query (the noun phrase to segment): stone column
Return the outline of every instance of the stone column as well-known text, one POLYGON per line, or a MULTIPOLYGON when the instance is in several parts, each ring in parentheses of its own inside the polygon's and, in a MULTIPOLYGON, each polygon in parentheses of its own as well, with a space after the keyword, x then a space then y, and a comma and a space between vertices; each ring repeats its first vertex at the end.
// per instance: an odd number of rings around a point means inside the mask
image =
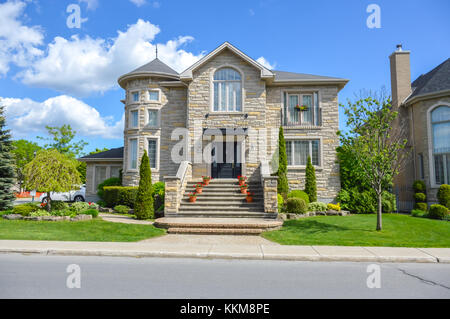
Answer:
POLYGON ((165 214, 176 213, 178 212, 178 208, 180 201, 180 190, 181 182, 179 178, 177 177, 164 177, 165 187, 165 203, 164 212, 165 214))
POLYGON ((264 209, 265 213, 272 213, 277 214, 278 212, 277 188, 277 183, 278 177, 276 176, 263 176, 262 179, 263 183, 264 203, 264 209))

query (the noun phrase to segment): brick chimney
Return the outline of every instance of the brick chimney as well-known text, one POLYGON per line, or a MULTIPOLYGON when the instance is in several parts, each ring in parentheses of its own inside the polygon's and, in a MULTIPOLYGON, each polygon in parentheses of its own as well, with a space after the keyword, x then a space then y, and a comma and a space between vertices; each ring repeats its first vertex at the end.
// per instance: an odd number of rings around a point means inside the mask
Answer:
POLYGON ((402 102, 411 94, 411 82, 410 59, 410 51, 403 51, 401 44, 398 44, 396 51, 391 54, 390 57, 391 86, 392 100, 392 104, 394 108, 399 107, 402 102))

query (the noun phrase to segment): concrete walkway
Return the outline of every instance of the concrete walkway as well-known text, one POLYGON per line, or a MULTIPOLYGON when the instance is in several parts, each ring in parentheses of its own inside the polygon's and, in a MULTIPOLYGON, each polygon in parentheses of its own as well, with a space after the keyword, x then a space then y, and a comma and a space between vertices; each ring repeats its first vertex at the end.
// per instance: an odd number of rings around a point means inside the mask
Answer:
POLYGON ((129 243, 95 242, 61 242, 39 241, 12 241, 8 240, 0 241, 0 253, 11 253, 57 255, 88 256, 146 257, 173 257, 188 258, 229 259, 280 260, 317 261, 397 262, 402 263, 410 262, 429 263, 450 263, 450 248, 423 248, 365 247, 321 246, 288 246, 268 244, 263 244, 209 243, 193 243, 188 240, 165 242, 161 239, 145 242, 129 243))
POLYGON ((134 224, 152 225, 153 223, 152 221, 148 221, 138 220, 130 217, 117 214, 112 214, 100 213, 99 216, 100 217, 105 221, 117 223, 134 224))

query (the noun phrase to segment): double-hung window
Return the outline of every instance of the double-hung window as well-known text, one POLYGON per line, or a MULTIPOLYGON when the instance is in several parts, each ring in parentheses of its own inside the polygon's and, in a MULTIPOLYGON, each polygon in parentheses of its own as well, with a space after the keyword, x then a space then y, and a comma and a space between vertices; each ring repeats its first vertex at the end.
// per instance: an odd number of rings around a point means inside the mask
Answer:
POLYGON ((138 110, 134 110, 130 112, 130 122, 129 124, 130 128, 138 128, 139 124, 139 112, 138 110))
POLYGON ((310 126, 320 126, 320 114, 318 94, 316 91, 311 93, 285 93, 284 100, 285 107, 284 118, 284 125, 293 126, 297 125, 310 126))
POLYGON ((132 102, 139 102, 139 92, 133 92, 132 95, 132 102))
POLYGON ((129 140, 129 168, 135 170, 137 169, 137 161, 138 153, 137 155, 138 149, 138 139, 136 138, 134 138, 129 140))
POLYGON ((159 94, 159 90, 149 90, 148 93, 148 97, 149 101, 154 102, 159 102, 160 99, 159 94))
POLYGON ((431 112, 431 120, 433 140, 433 146, 432 150, 434 159, 434 166, 435 180, 436 184, 450 184, 450 111, 450 106, 439 106, 431 112))
POLYGON ((242 112, 242 79, 240 73, 231 68, 222 68, 215 72, 213 80, 213 90, 214 94, 213 105, 213 110, 219 112, 242 112))
POLYGON ((148 109, 148 121, 147 125, 150 127, 154 128, 159 126, 159 110, 153 109, 148 109))
POLYGON ((155 169, 157 168, 157 140, 155 139, 148 139, 148 153, 150 165, 150 168, 155 169))
POLYGON ((312 164, 316 166, 320 166, 320 140, 287 140, 286 143, 286 149, 288 164, 288 166, 306 166, 307 162, 308 156, 311 157, 312 164))

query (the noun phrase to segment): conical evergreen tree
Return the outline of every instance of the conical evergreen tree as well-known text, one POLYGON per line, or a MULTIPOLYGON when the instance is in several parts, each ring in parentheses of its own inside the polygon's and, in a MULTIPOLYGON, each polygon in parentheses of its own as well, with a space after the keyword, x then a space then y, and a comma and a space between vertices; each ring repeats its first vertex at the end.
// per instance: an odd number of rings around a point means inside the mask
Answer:
POLYGON ((135 214, 138 219, 145 219, 154 218, 154 207, 152 193, 152 181, 150 165, 149 158, 146 151, 144 151, 144 155, 142 157, 140 167, 140 179, 138 191, 136 198, 134 210, 135 210, 135 214))
POLYGON ((12 208, 15 197, 12 188, 15 182, 15 171, 14 158, 12 152, 11 152, 13 148, 11 138, 10 131, 5 128, 6 122, 4 115, 4 107, 0 105, 0 211, 8 210, 12 208))
POLYGON ((278 191, 279 195, 280 193, 285 199, 289 190, 289 186, 287 176, 287 165, 286 142, 285 142, 283 129, 284 128, 280 127, 279 134, 279 144, 278 148, 279 152, 279 157, 278 155, 279 163, 278 170, 276 174, 278 177, 278 185, 277 187, 278 191))
POLYGON ((306 174, 305 188, 305 192, 308 194, 310 202, 316 202, 317 200, 317 193, 316 180, 315 169, 313 165, 312 166, 311 158, 309 155, 308 157, 306 169, 305 176, 306 174))

